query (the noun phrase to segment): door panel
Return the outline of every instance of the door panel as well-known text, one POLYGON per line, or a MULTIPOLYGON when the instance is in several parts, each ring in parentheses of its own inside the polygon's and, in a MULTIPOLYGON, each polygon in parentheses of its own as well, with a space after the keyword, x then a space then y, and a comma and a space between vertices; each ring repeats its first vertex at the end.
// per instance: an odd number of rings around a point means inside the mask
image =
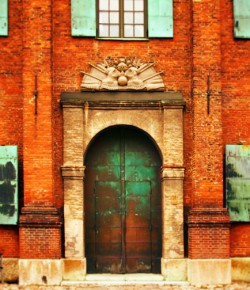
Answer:
POLYGON ((129 182, 126 182, 125 194, 126 204, 126 234, 125 238, 126 250, 126 271, 129 273, 138 272, 147 272, 151 271, 151 226, 151 221, 150 217, 151 213, 150 206, 151 208, 151 187, 149 181, 133 181, 129 182), (129 233, 134 233, 132 240, 129 233))
POLYGON ((102 271, 104 270, 110 272, 114 266, 114 261, 116 264, 115 268, 120 274, 121 269, 120 262, 122 254, 122 246, 121 242, 122 238, 122 216, 120 202, 121 204, 121 185, 120 181, 95 181, 95 226, 96 236, 95 249, 96 267, 97 271, 102 271), (111 236, 113 239, 111 240, 111 236), (117 261, 119 262, 117 265, 117 261))
POLYGON ((117 273, 160 272, 161 244, 161 204, 160 181, 160 159, 157 151, 151 141, 144 134, 130 127, 120 126, 105 131, 98 136, 89 149, 85 161, 86 166, 85 187, 85 224, 87 269, 88 273, 117 273))

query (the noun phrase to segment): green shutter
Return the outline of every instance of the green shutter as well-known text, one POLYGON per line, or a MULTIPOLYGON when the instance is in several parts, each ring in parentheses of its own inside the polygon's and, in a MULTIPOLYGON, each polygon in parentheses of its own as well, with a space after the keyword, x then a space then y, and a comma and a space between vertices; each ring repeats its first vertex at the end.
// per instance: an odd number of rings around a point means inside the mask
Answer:
POLYGON ((17 146, 0 146, 0 224, 17 224, 18 216, 18 153, 17 146))
POLYGON ((95 37, 96 35, 96 1, 94 0, 71 0, 71 28, 72 36, 84 36, 95 37))
POLYGON ((7 36, 8 34, 8 0, 0 0, 0 36, 7 36))
POLYGON ((250 38, 250 0, 235 0, 233 1, 234 11, 234 36, 237 38, 250 38))
POLYGON ((249 222, 250 220, 250 145, 227 145, 226 148, 226 200, 227 207, 230 215, 230 221, 249 222))
POLYGON ((148 0, 148 37, 150 38, 154 37, 158 38, 172 38, 173 36, 173 0, 148 0))

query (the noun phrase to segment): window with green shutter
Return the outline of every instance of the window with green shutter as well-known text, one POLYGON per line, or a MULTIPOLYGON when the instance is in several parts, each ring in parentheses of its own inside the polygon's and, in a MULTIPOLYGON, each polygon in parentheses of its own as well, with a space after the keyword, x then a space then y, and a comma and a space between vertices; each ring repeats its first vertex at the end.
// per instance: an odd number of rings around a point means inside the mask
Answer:
POLYGON ((226 174, 226 202, 227 206, 230 216, 230 221, 249 222, 250 220, 250 145, 226 145, 226 160, 225 164, 226 174))
POLYGON ((88 37, 128 39, 135 38, 169 38, 173 37, 173 7, 172 0, 71 0, 71 8, 72 32, 72 36, 83 36, 88 37))
POLYGON ((7 36, 8 34, 8 0, 0 0, 0 36, 7 36))
POLYGON ((151 38, 149 37, 169 38, 173 37, 173 4, 172 0, 148 0, 148 37, 151 38))
POLYGON ((13 225, 17 224, 18 218, 18 150, 17 146, 0 146, 0 224, 13 225))
POLYGON ((250 0, 233 0, 234 21, 234 34, 235 38, 250 38, 250 0))

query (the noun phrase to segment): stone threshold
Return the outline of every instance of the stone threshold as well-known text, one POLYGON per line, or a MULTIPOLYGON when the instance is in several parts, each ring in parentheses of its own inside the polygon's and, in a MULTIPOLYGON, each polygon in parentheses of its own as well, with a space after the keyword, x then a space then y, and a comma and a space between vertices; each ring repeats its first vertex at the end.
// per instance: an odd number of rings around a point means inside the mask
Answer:
POLYGON ((83 281, 63 281, 61 285, 65 286, 76 285, 82 285, 91 284, 107 286, 108 285, 134 285, 132 284, 141 285, 145 285, 143 284, 152 285, 158 285, 162 286, 167 285, 173 285, 186 286, 190 285, 190 283, 186 281, 165 281, 163 276, 159 274, 87 274, 85 280, 83 281))

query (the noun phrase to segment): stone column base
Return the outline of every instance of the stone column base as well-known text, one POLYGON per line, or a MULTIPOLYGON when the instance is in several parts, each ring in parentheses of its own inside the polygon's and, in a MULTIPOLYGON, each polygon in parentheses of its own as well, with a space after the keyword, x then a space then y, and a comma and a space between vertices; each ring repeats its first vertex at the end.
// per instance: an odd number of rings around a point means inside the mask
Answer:
POLYGON ((18 259, 16 258, 3 258, 3 266, 2 273, 3 277, 1 277, 1 272, 0 270, 0 284, 1 282, 1 278, 2 278, 3 281, 7 283, 17 283, 19 278, 18 259))
POLYGON ((187 259, 166 259, 162 258, 161 261, 161 273, 163 276, 165 281, 187 281, 187 259))
POLYGON ((23 286, 30 285, 60 285, 62 281, 62 260, 37 259, 19 259, 19 285, 23 286))
POLYGON ((250 259, 249 257, 243 258, 232 258, 232 281, 237 281, 250 282, 250 259))
POLYGON ((226 284, 231 284, 231 259, 193 259, 195 260, 188 259, 188 280, 191 285, 199 286, 203 285, 226 284))
POLYGON ((86 258, 82 258, 84 259, 66 259, 62 260, 63 262, 63 280, 66 281, 82 281, 86 279, 86 258))

